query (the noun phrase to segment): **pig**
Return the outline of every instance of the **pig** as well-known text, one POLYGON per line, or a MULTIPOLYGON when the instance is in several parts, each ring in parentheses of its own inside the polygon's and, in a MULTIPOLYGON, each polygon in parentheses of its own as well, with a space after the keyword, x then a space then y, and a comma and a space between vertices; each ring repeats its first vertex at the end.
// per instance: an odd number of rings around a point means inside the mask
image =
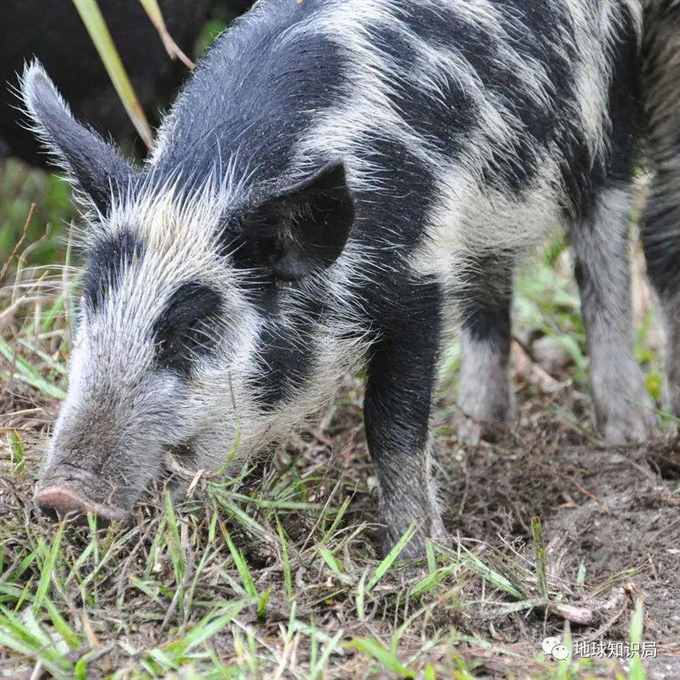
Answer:
POLYGON ((664 407, 675 416, 680 416, 680 140, 680 3, 676 0, 655 0, 646 4, 642 64, 643 101, 645 109, 647 160, 652 172, 648 199, 643 216, 641 234, 649 277, 660 303, 666 342, 666 373, 664 407))
POLYGON ((513 271, 556 227, 565 229, 572 242, 590 354, 596 421, 610 444, 644 440, 653 424, 653 410, 633 356, 627 232, 633 168, 640 117, 639 72, 642 8, 631 0, 262 0, 216 41, 162 122, 153 151, 143 166, 136 166, 74 116, 38 62, 27 65, 20 87, 34 130, 71 178, 84 216, 82 296, 67 390, 36 487, 37 504, 57 513, 93 511, 104 518, 123 519, 150 484, 163 476, 170 456, 192 469, 220 470, 234 441, 242 458, 278 442, 332 398, 343 375, 365 368, 364 428, 378 483, 382 549, 387 551, 411 525, 417 529, 402 556, 422 556, 427 539, 444 540, 429 420, 442 350, 452 330, 460 333, 463 350, 459 397, 461 437, 473 441, 514 416, 509 367, 513 271))

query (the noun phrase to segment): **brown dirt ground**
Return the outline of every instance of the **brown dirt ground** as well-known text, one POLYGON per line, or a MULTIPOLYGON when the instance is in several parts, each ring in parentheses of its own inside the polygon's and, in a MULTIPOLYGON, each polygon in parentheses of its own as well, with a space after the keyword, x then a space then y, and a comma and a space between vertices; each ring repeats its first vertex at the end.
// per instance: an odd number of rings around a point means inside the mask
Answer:
MULTIPOLYGON (((551 396, 532 394, 534 390, 527 386, 520 390, 520 424, 512 433, 500 433, 495 443, 472 448, 459 446, 453 437, 440 442, 440 461, 445 469, 446 528, 471 542, 482 541, 492 549, 515 541, 521 554, 531 536, 531 518, 540 516, 556 576, 575 582, 579 565, 583 564, 591 593, 601 591, 608 599, 594 606, 595 618, 588 626, 570 625, 574 639, 628 640, 631 602, 641 596, 645 606, 645 640, 656 642, 657 657, 648 661, 649 678, 680 679, 680 459, 680 440, 672 436, 661 437, 645 446, 608 449, 600 444, 590 428, 585 398, 568 387, 551 396), (620 582, 612 590, 612 579, 620 582)), ((546 634, 560 634, 539 620, 507 617, 495 631, 507 644, 533 638, 538 646, 546 634)))

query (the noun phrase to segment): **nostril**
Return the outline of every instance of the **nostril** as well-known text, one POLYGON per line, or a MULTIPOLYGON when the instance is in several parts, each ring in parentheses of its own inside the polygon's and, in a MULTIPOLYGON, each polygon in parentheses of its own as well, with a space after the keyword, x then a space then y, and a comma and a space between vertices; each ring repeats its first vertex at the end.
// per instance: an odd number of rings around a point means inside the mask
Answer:
POLYGON ((74 493, 67 489, 58 487, 49 487, 40 491, 36 496, 36 502, 42 510, 52 515, 56 514, 62 516, 71 513, 83 513, 87 512, 86 504, 77 497, 74 493))
POLYGON ((91 502, 81 497, 73 490, 63 486, 49 486, 37 492, 35 498, 36 503, 44 513, 53 518, 59 518, 68 515, 75 515, 83 518, 88 512, 92 512, 105 522, 124 519, 126 515, 123 511, 98 503, 91 502))

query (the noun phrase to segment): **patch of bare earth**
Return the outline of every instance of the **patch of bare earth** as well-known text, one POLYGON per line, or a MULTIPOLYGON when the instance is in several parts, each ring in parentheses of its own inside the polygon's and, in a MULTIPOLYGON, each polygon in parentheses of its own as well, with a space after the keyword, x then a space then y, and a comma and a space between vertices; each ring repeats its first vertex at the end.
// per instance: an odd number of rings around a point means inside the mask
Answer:
MULTIPOLYGON (((604 657, 616 642, 628 641, 631 611, 636 601, 643 601, 645 612, 645 641, 649 647, 647 663, 650 678, 680 678, 680 441, 668 435, 644 446, 607 449, 595 437, 587 419, 587 401, 570 387, 557 388, 555 395, 539 395, 532 389, 524 390, 519 427, 513 433, 500 433, 496 441, 473 449, 459 446, 453 437, 440 443, 440 459, 445 468, 446 525, 463 543, 483 545, 485 551, 507 553, 509 545, 530 561, 533 554, 531 522, 535 516, 542 520, 549 575, 577 609, 561 615, 570 621, 572 639, 595 651, 598 640, 605 643, 604 657)), ((482 608, 471 622, 504 643, 516 646, 529 639, 538 647, 546 636, 562 634, 563 624, 558 623, 560 616, 528 617, 523 612, 500 619, 491 607, 487 619, 482 608)))

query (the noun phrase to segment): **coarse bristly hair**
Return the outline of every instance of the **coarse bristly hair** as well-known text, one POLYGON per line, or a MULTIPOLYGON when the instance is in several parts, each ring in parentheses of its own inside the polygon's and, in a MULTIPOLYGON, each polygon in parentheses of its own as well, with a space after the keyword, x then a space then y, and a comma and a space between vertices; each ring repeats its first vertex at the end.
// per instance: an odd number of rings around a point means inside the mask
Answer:
MULTIPOLYGON (((76 123, 38 63, 27 66, 22 83, 23 99, 37 132, 73 177, 91 206, 80 344, 74 352, 70 391, 56 432, 51 463, 57 464, 67 428, 79 422, 116 421, 116 437, 99 435, 120 451, 121 441, 145 418, 160 443, 143 458, 182 446, 199 466, 217 468, 237 431, 245 454, 279 437, 331 396, 340 376, 369 360, 367 427, 371 449, 398 448, 408 470, 408 452, 430 450, 426 424, 446 315, 464 321, 482 275, 492 296, 508 285, 500 276, 495 291, 493 271, 508 272, 556 226, 587 224, 599 211, 601 193, 629 180, 638 111, 634 90, 642 22, 638 1, 554 0, 496 2, 492 0, 262 0, 215 42, 164 120, 151 156, 142 168, 134 168, 97 135, 76 123), (107 414, 90 412, 96 398, 108 404, 107 414), (390 380, 405 394, 383 394, 390 380), (144 418, 132 418, 130 404, 140 405, 144 418)), ((381 471, 382 453, 375 453, 388 517, 400 516, 386 490, 402 488, 403 478, 381 471)), ((133 476, 132 454, 120 454, 116 467, 133 476)))
POLYGON ((649 0, 645 5, 644 22, 645 26, 642 55, 642 73, 646 126, 646 137, 649 165, 652 172, 648 201, 642 219, 641 232, 649 277, 660 300, 666 340, 666 364, 665 405, 675 416, 680 414, 680 163, 680 2, 676 0, 649 0))

